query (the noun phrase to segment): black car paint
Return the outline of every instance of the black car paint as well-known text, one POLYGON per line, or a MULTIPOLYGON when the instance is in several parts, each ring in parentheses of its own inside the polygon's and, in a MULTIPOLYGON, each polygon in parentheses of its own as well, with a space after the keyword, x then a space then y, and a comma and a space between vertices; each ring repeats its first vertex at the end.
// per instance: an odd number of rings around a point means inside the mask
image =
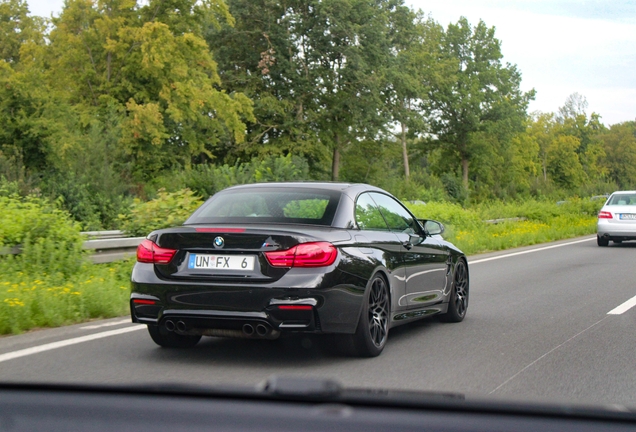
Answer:
POLYGON ((384 231, 365 231, 358 228, 355 219, 355 201, 361 193, 371 191, 389 195, 380 189, 369 186, 332 183, 289 183, 240 186, 221 192, 228 193, 240 188, 279 187, 324 189, 341 192, 341 196, 331 226, 276 224, 204 225, 208 229, 219 228, 209 233, 196 233, 202 225, 189 225, 156 231, 147 236, 161 247, 170 248, 185 241, 189 251, 219 253, 211 246, 214 236, 222 235, 226 241, 225 251, 236 253, 254 252, 261 240, 272 240, 269 245, 258 250, 258 266, 250 275, 240 276, 229 273, 212 281, 188 271, 185 267, 186 251, 180 250, 169 265, 135 264, 132 275, 131 311, 134 322, 161 325, 163 318, 189 319, 192 325, 237 328, 244 322, 264 323, 276 330, 287 317, 269 307, 272 299, 315 299, 316 303, 313 313, 305 317, 308 324, 302 331, 329 333, 355 333, 367 283, 377 273, 383 274, 390 287, 391 327, 428 315, 445 312, 448 305, 453 266, 464 254, 439 236, 427 236, 422 229, 414 235, 384 231), (300 268, 282 269, 269 266, 262 252, 275 248, 286 249, 296 244, 311 241, 328 241, 339 249, 337 261, 327 268, 300 268), (156 299, 159 305, 141 305, 132 303, 137 298, 156 299), (243 228, 245 232, 237 235, 231 231, 243 228))

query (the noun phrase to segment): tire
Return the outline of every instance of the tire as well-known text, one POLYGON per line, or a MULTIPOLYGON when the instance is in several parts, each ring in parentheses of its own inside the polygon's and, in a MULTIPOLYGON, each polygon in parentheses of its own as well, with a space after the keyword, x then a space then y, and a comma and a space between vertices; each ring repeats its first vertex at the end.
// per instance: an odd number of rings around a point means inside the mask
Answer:
POLYGON ((609 240, 605 238, 603 238, 597 235, 597 244, 598 246, 605 247, 609 245, 609 240))
POLYGON ((202 337, 199 335, 182 335, 166 330, 165 327, 161 326, 148 325, 148 331, 153 341, 159 346, 167 348, 189 348, 195 346, 202 337))
POLYGON ((466 315, 467 311, 469 296, 469 277, 468 268, 465 260, 460 259, 455 266, 455 270, 453 274, 453 282, 450 295, 447 313, 440 315, 440 320, 444 322, 455 323, 463 321, 466 315))
POLYGON ((386 280, 381 276, 377 274, 371 280, 368 288, 365 293, 363 305, 356 331, 353 335, 337 335, 337 343, 339 351, 358 357, 376 357, 384 350, 388 336, 390 309, 389 290, 386 280))

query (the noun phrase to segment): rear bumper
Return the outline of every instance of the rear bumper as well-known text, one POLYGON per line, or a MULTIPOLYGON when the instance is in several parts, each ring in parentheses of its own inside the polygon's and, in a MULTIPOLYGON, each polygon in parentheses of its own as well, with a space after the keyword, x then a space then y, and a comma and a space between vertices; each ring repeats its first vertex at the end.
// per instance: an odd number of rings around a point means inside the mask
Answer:
POLYGON ((350 283, 325 284, 326 279, 342 281, 342 277, 333 278, 321 277, 319 286, 308 288, 304 286, 283 286, 284 278, 271 285, 222 284, 198 283, 161 280, 155 273, 151 265, 138 263, 133 271, 130 307, 133 322, 164 326, 179 323, 189 331, 200 332, 204 330, 229 330, 228 334, 245 329, 246 324, 255 328, 260 324, 273 331, 282 332, 354 333, 359 319, 366 282, 362 280, 346 280, 350 283))
POLYGON ((636 240, 636 223, 619 223, 606 220, 600 220, 597 224, 597 233, 599 237, 604 237, 608 239, 633 240, 636 240))

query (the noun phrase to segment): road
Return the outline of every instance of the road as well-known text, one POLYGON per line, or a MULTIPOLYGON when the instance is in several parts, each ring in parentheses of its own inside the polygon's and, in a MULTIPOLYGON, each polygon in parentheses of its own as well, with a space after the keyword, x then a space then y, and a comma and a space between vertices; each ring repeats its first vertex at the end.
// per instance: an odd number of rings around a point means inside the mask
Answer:
POLYGON ((231 384, 255 385, 272 374, 335 378, 346 386, 448 391, 494 398, 631 405, 636 407, 636 309, 625 303, 636 296, 635 270, 636 243, 599 248, 591 237, 587 237, 485 255, 470 257, 471 294, 468 315, 462 323, 447 324, 431 319, 392 329, 387 346, 379 358, 367 359, 338 357, 320 337, 293 337, 272 342, 205 338, 192 350, 170 350, 158 348, 151 340, 144 328, 120 318, 0 338, 0 381, 127 384, 140 383, 183 383, 199 385, 231 384))

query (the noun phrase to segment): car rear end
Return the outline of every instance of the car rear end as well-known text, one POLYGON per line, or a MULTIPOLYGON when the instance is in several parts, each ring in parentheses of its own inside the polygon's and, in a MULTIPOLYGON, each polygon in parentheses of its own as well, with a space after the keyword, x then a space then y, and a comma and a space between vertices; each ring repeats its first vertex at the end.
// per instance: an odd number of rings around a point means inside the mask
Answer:
MULTIPOLYGON (((275 338, 284 331, 329 332, 354 332, 366 281, 343 273, 341 266, 343 258, 339 248, 352 242, 348 230, 329 227, 334 211, 328 206, 338 206, 339 194, 312 194, 298 195, 285 206, 287 216, 310 216, 298 218, 271 215, 272 207, 279 207, 281 203, 259 210, 263 216, 245 216, 245 208, 237 216, 221 214, 217 211, 195 213, 185 226, 153 232, 138 248, 138 260, 132 274, 131 310, 133 321, 163 327, 170 332, 216 336, 262 338, 275 338), (244 222, 239 224, 220 224, 218 219, 244 222), (322 208, 313 196, 323 197, 327 201, 322 208)), ((233 200, 217 199, 213 206, 222 206, 233 200)), ((244 196, 250 200, 259 200, 253 196, 244 196)), ((275 194, 266 199, 274 200, 275 194)))
POLYGON ((636 191, 617 191, 612 194, 598 214, 597 233, 599 245, 603 246, 608 244, 610 240, 618 243, 629 240, 636 240, 636 191))

